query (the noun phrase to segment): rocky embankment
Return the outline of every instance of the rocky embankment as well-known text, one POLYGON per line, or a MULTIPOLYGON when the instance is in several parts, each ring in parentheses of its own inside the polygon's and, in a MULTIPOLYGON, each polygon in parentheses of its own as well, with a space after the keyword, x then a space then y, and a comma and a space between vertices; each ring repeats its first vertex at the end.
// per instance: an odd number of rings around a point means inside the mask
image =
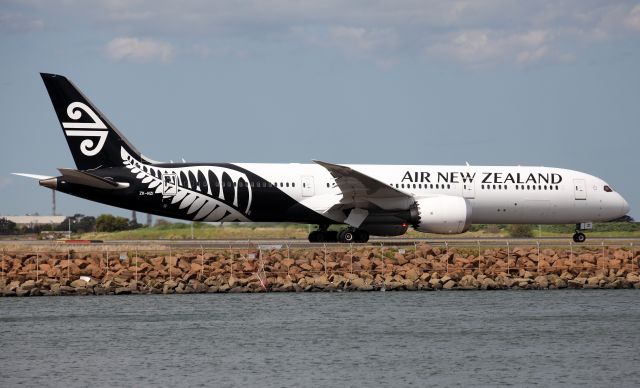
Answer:
POLYGON ((639 269, 640 253, 627 248, 608 248, 574 251, 567 249, 538 249, 534 247, 477 250, 443 249, 423 244, 410 249, 372 247, 314 248, 295 250, 232 250, 164 252, 133 254, 130 250, 116 253, 68 251, 44 253, 4 253, 0 262, 0 295, 5 296, 76 295, 181 293, 340 291, 405 290, 460 290, 602 288, 640 288, 639 269))

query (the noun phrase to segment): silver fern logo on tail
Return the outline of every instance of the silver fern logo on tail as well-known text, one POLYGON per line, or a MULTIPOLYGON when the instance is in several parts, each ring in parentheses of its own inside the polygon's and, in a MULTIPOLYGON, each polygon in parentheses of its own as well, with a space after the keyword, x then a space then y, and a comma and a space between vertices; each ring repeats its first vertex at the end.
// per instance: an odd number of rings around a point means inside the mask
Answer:
POLYGON ((67 136, 74 137, 87 137, 80 144, 80 151, 87 156, 94 156, 100 152, 104 145, 108 134, 106 125, 102 122, 98 116, 90 107, 83 103, 79 102, 72 102, 67 108, 67 116, 72 120, 81 120, 84 111, 94 122, 61 122, 67 136), (93 138, 99 138, 96 145, 93 138))
POLYGON ((123 163, 139 181, 155 194, 162 194, 164 200, 186 212, 186 216, 196 221, 215 222, 251 221, 247 216, 250 212, 252 197, 252 192, 248 177, 244 173, 227 168, 215 166, 195 166, 171 168, 167 168, 148 165, 137 160, 128 153, 125 149, 121 147, 121 156, 123 163), (240 198, 240 190, 245 190, 246 198, 240 198), (224 177, 228 178, 226 183, 224 177))

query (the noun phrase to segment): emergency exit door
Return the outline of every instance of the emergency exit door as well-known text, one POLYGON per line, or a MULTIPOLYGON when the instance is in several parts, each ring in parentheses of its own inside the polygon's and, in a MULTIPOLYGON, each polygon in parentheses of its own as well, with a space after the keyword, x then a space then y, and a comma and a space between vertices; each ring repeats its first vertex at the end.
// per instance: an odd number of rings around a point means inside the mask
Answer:
POLYGON ((312 196, 315 194, 314 185, 314 181, 313 176, 303 176, 301 177, 302 185, 302 195, 306 197, 308 196, 312 196))
POLYGON ((585 180, 583 179, 574 179, 574 187, 575 199, 578 200, 586 200, 586 189, 585 180))

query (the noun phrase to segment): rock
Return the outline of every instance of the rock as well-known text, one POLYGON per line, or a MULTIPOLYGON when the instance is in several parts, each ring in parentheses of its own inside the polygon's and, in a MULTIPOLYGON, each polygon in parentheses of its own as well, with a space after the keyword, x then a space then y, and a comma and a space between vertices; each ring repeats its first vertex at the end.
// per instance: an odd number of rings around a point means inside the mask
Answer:
POLYGON ((178 285, 176 281, 172 280, 168 280, 164 282, 163 289, 163 294, 167 294, 174 293, 174 290, 177 285, 178 285))
POLYGON ((443 285, 443 289, 447 290, 451 290, 455 288, 456 286, 456 282, 453 280, 449 280, 443 285))
POLYGON ((405 279, 407 279, 413 282, 419 278, 418 272, 413 268, 410 269, 405 272, 405 279))
POLYGON ((587 279, 583 278, 574 278, 576 279, 572 279, 567 282, 569 288, 583 288, 583 287, 585 284, 587 279))
POLYGON ((21 284, 20 289, 21 287, 24 291, 25 290, 29 291, 34 288, 35 286, 36 285, 34 280, 28 280, 21 284))
POLYGON ((640 275, 639 277, 637 273, 630 273, 626 275, 626 280, 632 283, 636 283, 640 282, 640 275))
POLYGON ((363 279, 358 277, 354 277, 356 278, 351 279, 349 283, 351 284, 349 285, 357 290, 361 289, 365 287, 365 283, 363 279))
POLYGON ((79 279, 78 279, 71 282, 70 286, 76 288, 86 288, 87 284, 88 284, 85 280, 79 279))
POLYGON ((438 290, 442 289, 443 285, 440 279, 434 278, 433 278, 429 280, 429 284, 434 290, 438 290))
POLYGON ((18 287, 15 291, 16 296, 20 297, 25 296, 29 296, 30 292, 30 290, 26 290, 21 287, 18 287))
POLYGON ((549 282, 547 278, 547 276, 539 275, 541 276, 537 276, 534 280, 537 285, 541 288, 543 289, 547 289, 549 286, 549 282))
POLYGON ((486 277, 482 279, 481 284, 481 288, 484 290, 492 290, 497 288, 497 285, 494 280, 488 277, 486 277))
POLYGON ((63 295, 71 295, 75 293, 76 291, 76 289, 70 286, 62 285, 60 287, 60 294, 63 295))
POLYGON ((480 284, 476 279, 476 278, 471 275, 466 275, 462 277, 458 283, 459 288, 467 290, 476 289, 478 288, 480 284))
POLYGON ((5 292, 14 291, 20 286, 21 282, 16 280, 11 282, 10 282, 8 286, 5 287, 5 292))
POLYGON ((603 280, 603 277, 599 276, 592 276, 594 277, 589 277, 587 280, 587 284, 590 286, 599 286, 600 281, 603 280))
POLYGON ((571 280, 574 278, 574 275, 567 271, 563 271, 561 275, 560 274, 560 278, 566 281, 571 280))
POLYGON ((97 285, 93 287, 94 294, 97 295, 104 295, 108 292, 107 291, 104 287, 100 285, 97 285))

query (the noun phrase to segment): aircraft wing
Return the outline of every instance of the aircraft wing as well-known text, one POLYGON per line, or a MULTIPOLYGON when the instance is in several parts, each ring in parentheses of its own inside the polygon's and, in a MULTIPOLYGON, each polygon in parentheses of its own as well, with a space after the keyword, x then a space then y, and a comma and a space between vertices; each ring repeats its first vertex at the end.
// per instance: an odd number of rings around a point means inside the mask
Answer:
POLYGON ((314 162, 322 166, 328 170, 334 178, 343 195, 341 202, 342 205, 351 205, 364 208, 374 207, 383 208, 404 208, 412 204, 414 200, 413 196, 347 166, 314 160, 314 162), (367 206, 367 203, 375 206, 367 206))

